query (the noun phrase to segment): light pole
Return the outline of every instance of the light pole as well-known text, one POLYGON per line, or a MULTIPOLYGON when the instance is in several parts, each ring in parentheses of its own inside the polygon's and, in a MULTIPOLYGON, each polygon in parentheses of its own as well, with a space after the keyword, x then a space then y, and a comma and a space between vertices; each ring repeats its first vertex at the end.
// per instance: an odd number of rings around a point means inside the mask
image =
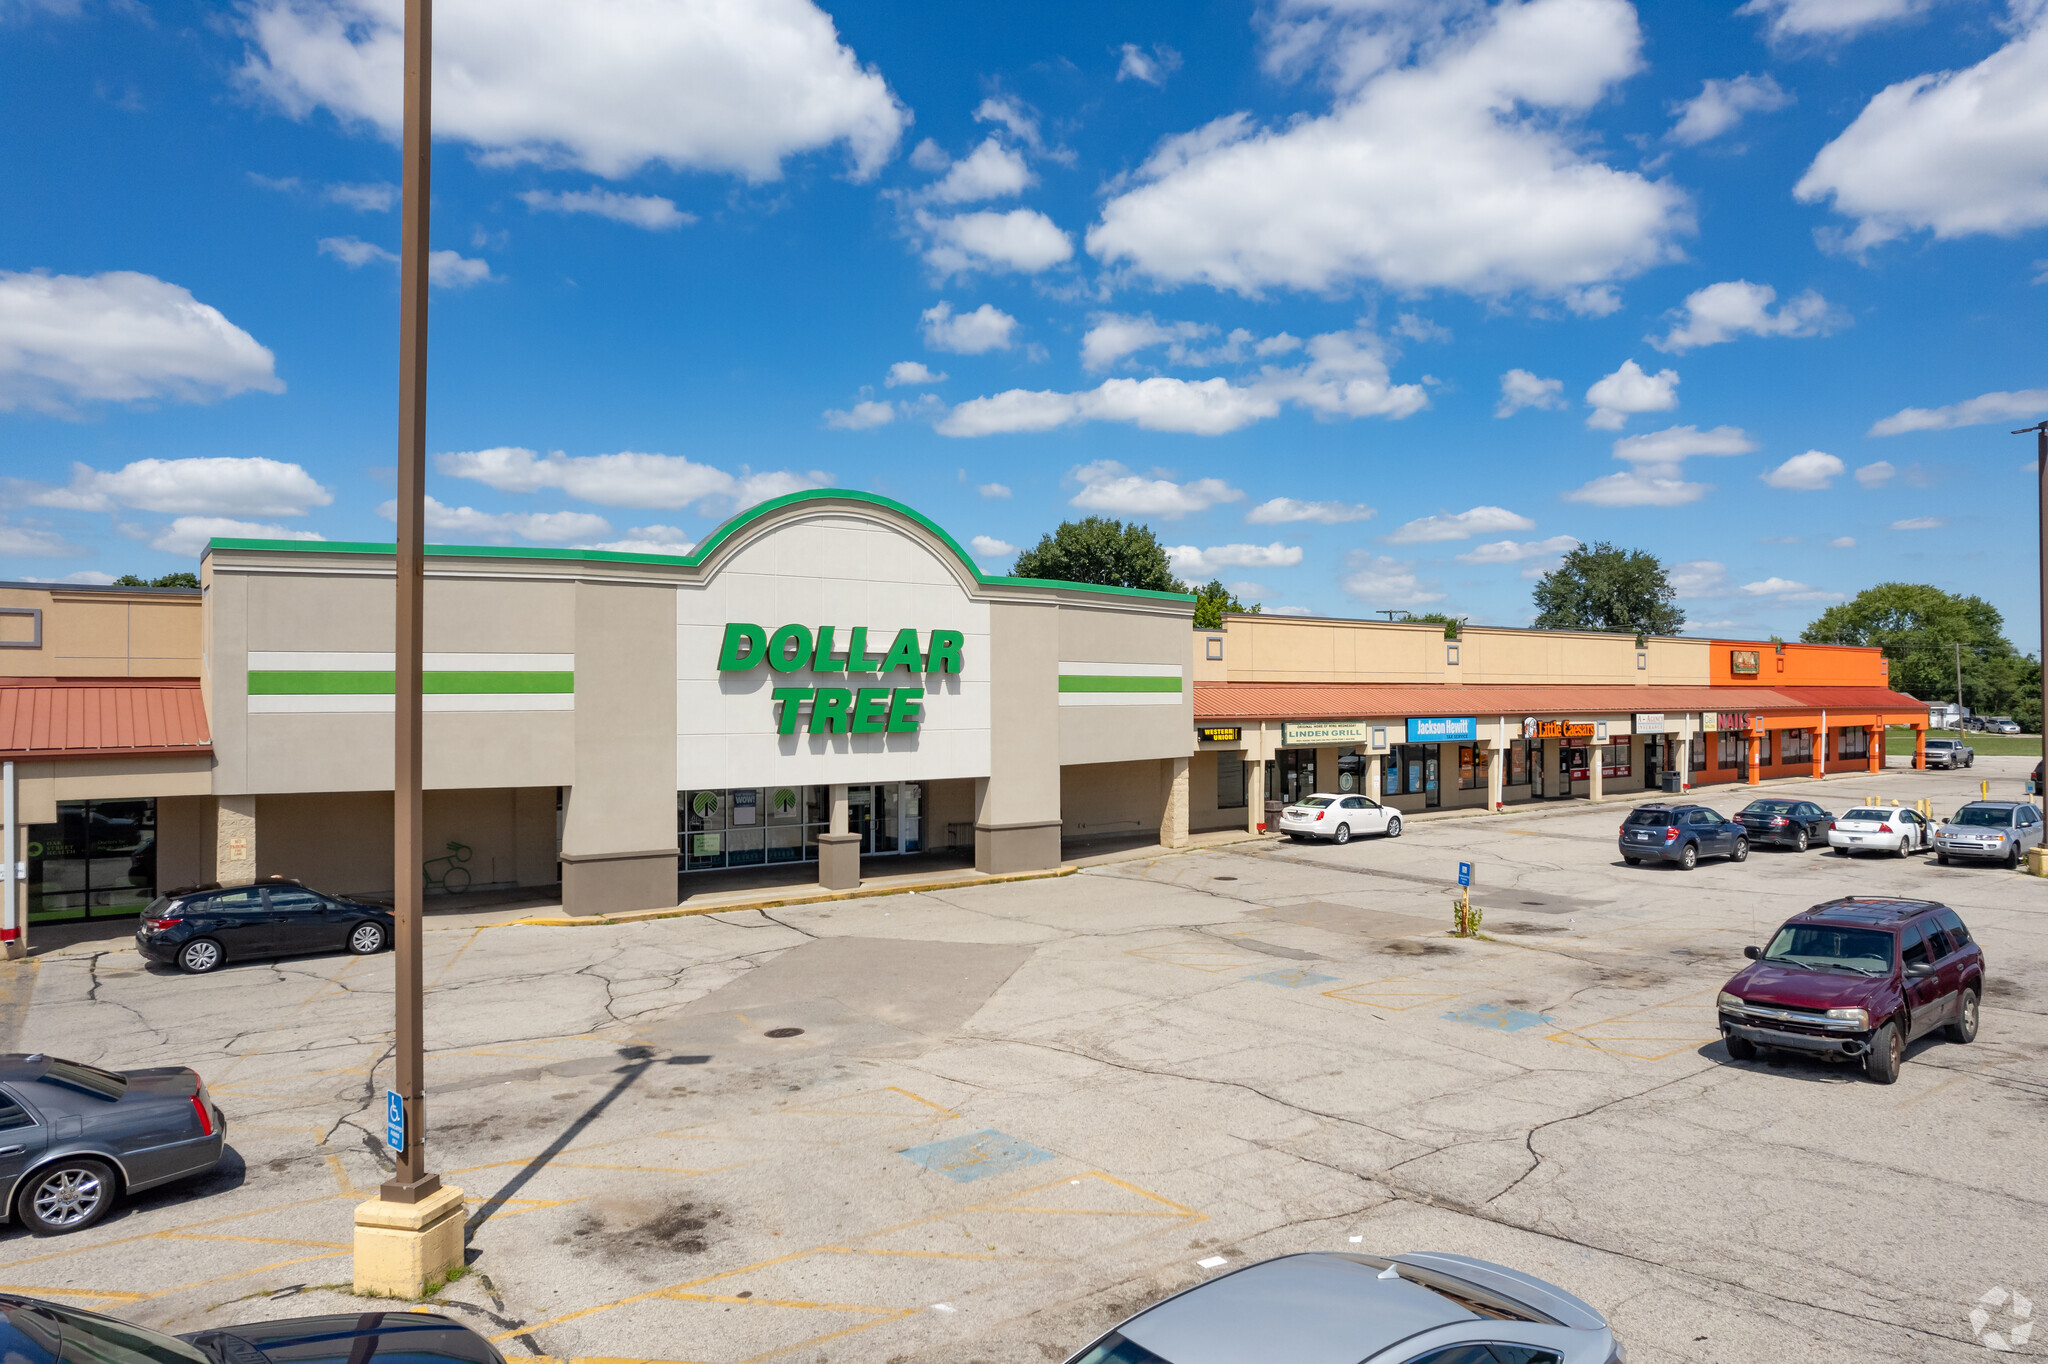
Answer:
POLYGON ((2048 809, 2048 419, 2031 427, 2018 429, 2011 434, 2035 434, 2037 438, 2038 540, 2039 605, 2041 630, 2040 656, 2043 663, 2041 694, 2043 706, 2042 770, 2044 778, 2035 794, 2042 802, 2044 809, 2048 809))
POLYGON ((426 1169, 423 1063, 422 880, 423 846, 422 735, 424 465, 429 264, 432 0, 404 0, 400 370, 395 562, 394 753, 395 1103, 387 1105, 387 1142, 395 1162, 394 1175, 379 1188, 379 1197, 355 1210, 355 1290, 417 1299, 463 1259, 463 1193, 426 1169))

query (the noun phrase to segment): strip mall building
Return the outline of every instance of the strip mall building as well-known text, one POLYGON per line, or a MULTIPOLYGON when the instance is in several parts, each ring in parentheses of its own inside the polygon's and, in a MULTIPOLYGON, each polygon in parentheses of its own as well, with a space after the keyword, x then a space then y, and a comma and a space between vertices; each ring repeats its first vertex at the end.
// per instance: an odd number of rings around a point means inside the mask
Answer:
MULTIPOLYGON (((823 490, 776 499, 735 516, 686 556, 435 546, 428 557, 425 766, 429 890, 559 886, 568 913, 597 914, 672 905, 690 876, 782 864, 836 886, 858 878, 861 858, 954 849, 988 874, 1051 868, 1074 843, 1260 828, 1285 801, 1316 791, 1364 791, 1408 812, 1638 796, 1674 770, 1696 785, 1876 770, 1887 722, 1926 731, 1928 708, 1889 687, 1876 650, 1468 627, 1453 641, 1436 626, 1249 615, 1197 632, 1188 596, 986 575, 942 529, 906 506, 870 494, 823 490)), ((0 597, 0 757, 17 764, 34 921, 132 913, 160 887, 284 874, 340 893, 388 893, 391 861, 393 560, 390 545, 225 540, 209 547, 198 592, 5 585, 0 597)))

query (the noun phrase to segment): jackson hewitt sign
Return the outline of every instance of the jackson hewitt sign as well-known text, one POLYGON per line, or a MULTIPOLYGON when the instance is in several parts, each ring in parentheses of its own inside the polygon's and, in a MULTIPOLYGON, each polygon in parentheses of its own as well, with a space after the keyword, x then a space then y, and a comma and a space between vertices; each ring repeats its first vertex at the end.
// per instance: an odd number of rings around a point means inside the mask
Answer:
MULTIPOLYGON (((771 633, 752 623, 726 624, 717 665, 722 673, 741 674, 762 666, 781 674, 872 675, 878 683, 899 671, 920 679, 927 673, 958 674, 962 669, 962 631, 938 629, 922 632, 909 628, 897 630, 887 648, 879 654, 869 653, 869 627, 852 627, 846 631, 842 653, 835 627, 786 624, 771 633)), ((838 686, 812 684, 773 687, 770 700, 779 708, 778 734, 796 734, 799 718, 806 718, 805 731, 812 734, 915 733, 923 717, 924 687, 907 685, 838 686)))

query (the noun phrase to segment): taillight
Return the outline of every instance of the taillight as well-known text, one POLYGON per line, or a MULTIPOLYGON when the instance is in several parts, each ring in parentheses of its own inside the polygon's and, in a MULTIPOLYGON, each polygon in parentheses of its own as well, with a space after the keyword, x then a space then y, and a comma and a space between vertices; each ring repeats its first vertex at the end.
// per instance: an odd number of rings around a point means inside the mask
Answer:
POLYGON ((1893 831, 1889 823, 1881 823, 1878 832, 1887 834, 1893 831))
POLYGON ((1828 829, 1831 831, 1835 830, 1836 826, 1835 821, 1831 819, 1828 825, 1828 829))
POLYGON ((1324 817, 1324 811, 1319 810, 1316 815, 1316 821, 1320 822, 1324 817))
POLYGON ((1775 817, 1770 820, 1770 825, 1774 827, 1787 825, 1788 821, 1785 817, 1775 817))
POLYGON ((1676 840, 1678 836, 1678 831, 1675 827, 1667 828, 1664 841, 1668 843, 1676 840))
POLYGON ((178 922, 176 919, 166 918, 159 918, 145 920, 146 927, 153 931, 163 931, 168 929, 178 922))
POLYGON ((211 1136, 214 1132, 213 1120, 206 1099, 206 1093, 203 1081, 196 1076, 197 1088, 189 1100, 199 1121, 202 1136, 211 1136))

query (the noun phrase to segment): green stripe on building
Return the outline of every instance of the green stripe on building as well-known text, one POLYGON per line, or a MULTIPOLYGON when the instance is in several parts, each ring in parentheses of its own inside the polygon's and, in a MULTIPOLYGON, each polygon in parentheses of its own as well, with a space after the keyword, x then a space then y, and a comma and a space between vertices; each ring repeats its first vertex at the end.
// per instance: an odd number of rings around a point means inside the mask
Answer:
POLYGON ((1183 685, 1182 679, 1177 676, 1067 675, 1059 676, 1059 692, 1067 693, 1181 693, 1183 685))
MULTIPOLYGON (((248 674, 249 695, 389 695, 395 692, 395 672, 388 670, 251 670, 248 674)), ((523 694, 574 693, 573 671, 431 671, 423 674, 424 694, 523 694)))

